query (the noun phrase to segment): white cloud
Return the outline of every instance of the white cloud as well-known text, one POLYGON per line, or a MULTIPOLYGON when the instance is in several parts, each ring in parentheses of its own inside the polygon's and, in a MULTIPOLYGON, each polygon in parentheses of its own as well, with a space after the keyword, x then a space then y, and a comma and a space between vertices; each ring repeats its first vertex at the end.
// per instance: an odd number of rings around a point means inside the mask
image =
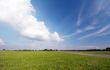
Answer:
POLYGON ((1 38, 0 41, 0 45, 5 45, 5 43, 1 38))
POLYGON ((38 19, 36 19, 33 15, 33 14, 35 11, 35 10, 32 5, 31 2, 31 0, 0 0, 0 21, 2 21, 6 23, 12 27, 17 31, 23 36, 31 39, 40 40, 45 40, 58 41, 62 41, 62 40, 57 32, 52 33, 50 32, 49 31, 44 22, 42 21, 38 21, 38 19))

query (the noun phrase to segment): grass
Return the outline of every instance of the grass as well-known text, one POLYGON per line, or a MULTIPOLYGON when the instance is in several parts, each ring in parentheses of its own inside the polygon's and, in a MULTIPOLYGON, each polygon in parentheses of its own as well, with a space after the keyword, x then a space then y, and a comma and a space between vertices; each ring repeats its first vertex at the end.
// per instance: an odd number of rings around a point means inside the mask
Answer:
POLYGON ((0 51, 0 70, 110 70, 110 58, 102 58, 87 56, 82 56, 74 54, 72 54, 56 51, 49 51, 51 52, 45 51, 0 51))

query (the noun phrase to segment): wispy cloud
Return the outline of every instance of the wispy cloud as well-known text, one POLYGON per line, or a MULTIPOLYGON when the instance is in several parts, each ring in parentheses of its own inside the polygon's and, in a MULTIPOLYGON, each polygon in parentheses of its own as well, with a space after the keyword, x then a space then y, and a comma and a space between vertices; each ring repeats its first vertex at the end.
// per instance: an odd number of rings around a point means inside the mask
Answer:
MULTIPOLYGON (((79 38, 79 39, 84 39, 89 37, 98 36, 98 35, 106 34, 105 32, 110 29, 110 24, 107 25, 106 26, 98 30, 98 31, 88 34, 79 38)), ((108 34, 108 33, 107 34, 108 34)))
MULTIPOLYGON (((98 4, 96 4, 97 6, 96 10, 97 8, 96 13, 96 14, 100 13, 101 10, 102 12, 103 3, 104 5, 105 0, 97 0, 98 2, 98 4)), ((97 3, 97 2, 96 1, 96 3, 97 3)))
MULTIPOLYGON (((70 37, 74 37, 72 36, 79 35, 81 33, 85 33, 87 31, 94 30, 94 32, 92 32, 83 36, 77 39, 84 39, 90 37, 98 36, 101 35, 99 36, 105 35, 110 33, 106 33, 110 28, 110 24, 108 24, 102 27, 101 29, 97 30, 99 28, 97 26, 103 23, 100 22, 105 20, 102 20, 100 21, 97 16, 99 15, 103 15, 101 14, 109 12, 108 13, 109 15, 110 10, 108 10, 109 4, 110 6, 110 1, 106 0, 103 0, 99 1, 101 0, 97 0, 93 3, 93 7, 92 7, 95 12, 94 11, 94 15, 92 12, 92 16, 89 16, 90 19, 89 20, 92 20, 90 25, 89 23, 85 28, 81 29, 80 30, 77 26, 77 28, 76 32, 73 33, 69 35, 65 36, 65 37, 69 38, 70 37), (102 13, 99 12, 104 12, 102 13), (106 4, 107 2, 107 6, 106 4)), ((76 23, 78 27, 79 26, 84 22, 81 22, 82 20, 81 16, 84 9, 84 3, 81 7, 80 11, 77 18, 77 22, 76 23)), ((86 21, 89 19, 84 19, 84 21, 86 21)))
POLYGON ((79 34, 83 32, 85 32, 80 29, 77 29, 77 31, 73 33, 66 35, 62 36, 62 38, 67 39, 79 34))
POLYGON ((84 4, 83 2, 79 12, 77 19, 76 25, 79 26, 81 25, 82 19, 81 17, 85 6, 85 2, 84 4))
MULTIPOLYGON (((77 17, 76 26, 79 27, 80 26, 82 22, 82 18, 81 17, 85 6, 85 2, 83 3, 82 4, 80 10, 77 17)), ((81 33, 84 32, 84 31, 78 28, 77 28, 76 32, 75 32, 64 36, 62 37, 67 39, 81 33)))
POLYGON ((63 36, 63 38, 67 39, 77 35, 81 33, 83 33, 87 31, 95 29, 95 27, 93 26, 88 26, 83 29, 77 29, 76 32, 73 33, 68 35, 63 36))
POLYGON ((98 14, 103 11, 105 11, 102 13, 110 12, 110 7, 109 9, 110 1, 110 0, 95 0, 94 5, 93 3, 94 7, 93 7, 95 12, 97 12, 94 14, 98 14))
POLYGON ((95 29, 95 27, 93 26, 88 26, 86 27, 85 27, 84 31, 87 31, 95 29))
POLYGON ((72 37, 78 33, 76 32, 68 35, 61 36, 63 37, 61 38, 67 39, 72 37))

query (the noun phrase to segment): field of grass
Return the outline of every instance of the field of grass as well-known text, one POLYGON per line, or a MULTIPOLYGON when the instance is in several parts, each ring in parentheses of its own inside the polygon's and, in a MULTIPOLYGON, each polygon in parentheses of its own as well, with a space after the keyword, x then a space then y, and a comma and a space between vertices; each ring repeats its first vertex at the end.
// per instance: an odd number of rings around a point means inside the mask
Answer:
POLYGON ((110 55, 110 51, 82 51, 84 52, 79 52, 81 53, 94 54, 106 55, 110 55))
POLYGON ((86 56, 81 56, 76 54, 72 54, 56 51, 49 51, 51 52, 47 51, 0 51, 0 70, 110 70, 110 58, 102 58, 98 57, 86 56))

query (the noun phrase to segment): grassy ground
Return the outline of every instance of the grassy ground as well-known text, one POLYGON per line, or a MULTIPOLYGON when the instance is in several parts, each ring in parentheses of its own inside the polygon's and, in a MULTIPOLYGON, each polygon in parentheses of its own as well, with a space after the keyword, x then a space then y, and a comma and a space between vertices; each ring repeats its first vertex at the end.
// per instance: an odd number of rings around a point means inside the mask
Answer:
POLYGON ((81 53, 94 54, 99 54, 103 55, 107 54, 105 55, 110 55, 110 51, 82 51, 84 52, 79 52, 81 53))
POLYGON ((55 51, 57 52, 53 51, 49 51, 51 52, 45 51, 46 52, 42 51, 35 51, 37 52, 33 51, 0 51, 0 70, 110 70, 110 58, 102 58, 87 56, 82 56, 74 54, 72 54, 61 52, 55 51))

